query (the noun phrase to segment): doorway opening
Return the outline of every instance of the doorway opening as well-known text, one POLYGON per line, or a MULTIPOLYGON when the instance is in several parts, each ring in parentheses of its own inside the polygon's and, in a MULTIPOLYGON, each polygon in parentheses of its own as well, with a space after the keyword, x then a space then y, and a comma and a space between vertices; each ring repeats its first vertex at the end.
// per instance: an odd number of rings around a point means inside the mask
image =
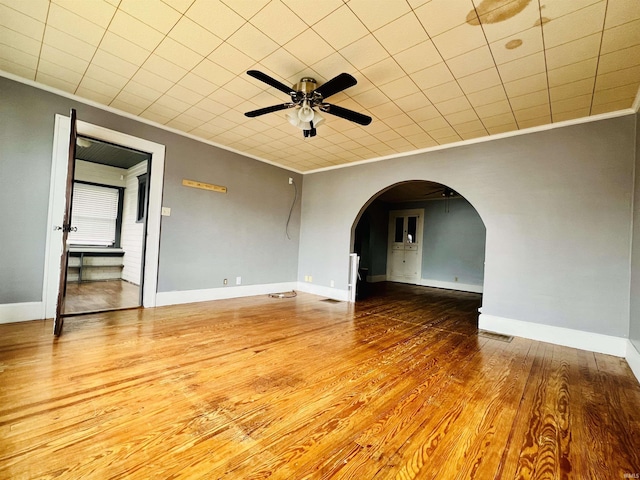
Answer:
MULTIPOLYGON (((147 308, 156 306, 156 294, 158 278, 160 229, 162 204, 162 189, 164 177, 165 145, 78 120, 77 125, 78 136, 114 146, 124 147, 150 156, 147 166, 146 185, 139 184, 139 191, 146 191, 147 196, 146 201, 147 208, 144 217, 144 231, 142 240, 142 253, 137 301, 141 301, 143 307, 147 308)), ((60 260, 62 249, 62 234, 53 227, 62 224, 65 208, 65 195, 66 189, 70 126, 69 117, 56 115, 55 120, 49 207, 43 295, 45 306, 45 318, 55 317, 61 275, 60 260)), ((82 148, 77 148, 76 156, 82 148)))
POLYGON ((75 228, 68 236, 69 254, 65 290, 64 315, 140 307, 142 302, 144 243, 148 205, 148 175, 151 159, 149 153, 87 137, 79 136, 77 141, 72 200, 72 224, 75 228))
POLYGON ((415 180, 395 184, 373 196, 361 210, 352 230, 352 251, 360 257, 358 281, 356 285, 356 301, 373 296, 385 289, 384 284, 390 282, 466 292, 483 293, 486 228, 477 211, 463 196, 448 186, 431 181, 415 180))

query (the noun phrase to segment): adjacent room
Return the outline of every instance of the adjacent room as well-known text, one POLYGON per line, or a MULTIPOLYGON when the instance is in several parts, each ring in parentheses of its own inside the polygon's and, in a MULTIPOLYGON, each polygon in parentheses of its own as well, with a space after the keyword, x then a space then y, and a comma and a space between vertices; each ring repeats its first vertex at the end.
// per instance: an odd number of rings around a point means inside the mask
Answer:
POLYGON ((149 154, 129 149, 80 136, 77 143, 71 206, 73 231, 68 236, 69 253, 67 261, 66 294, 64 313, 75 314, 137 307, 141 306, 141 294, 143 255, 143 243, 148 197, 147 193, 149 154))
POLYGON ((419 479, 639 478, 640 467, 640 3, 630 0, 335 0, 0 0, 0 200, 4 227, 0 237, 0 478, 146 478, 419 479))

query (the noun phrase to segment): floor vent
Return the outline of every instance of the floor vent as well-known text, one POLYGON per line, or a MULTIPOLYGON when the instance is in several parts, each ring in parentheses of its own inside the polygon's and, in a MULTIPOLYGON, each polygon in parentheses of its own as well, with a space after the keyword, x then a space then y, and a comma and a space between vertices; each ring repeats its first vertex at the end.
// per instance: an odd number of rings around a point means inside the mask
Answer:
POLYGON ((342 302, 339 300, 338 300, 327 298, 320 301, 333 304, 340 303, 342 302))
POLYGON ((509 343, 513 340, 513 336, 510 336, 496 333, 487 331, 480 330, 479 332, 478 330, 478 336, 479 336, 492 339, 509 343))

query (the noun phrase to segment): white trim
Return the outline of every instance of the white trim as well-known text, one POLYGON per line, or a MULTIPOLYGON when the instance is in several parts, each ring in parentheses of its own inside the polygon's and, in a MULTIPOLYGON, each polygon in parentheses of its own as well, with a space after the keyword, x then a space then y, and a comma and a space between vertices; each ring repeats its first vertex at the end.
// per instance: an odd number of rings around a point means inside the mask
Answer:
POLYGON ((19 322, 34 320, 40 320, 44 318, 42 314, 44 307, 43 302, 26 302, 24 303, 4 304, 0 304, 0 324, 19 322))
POLYGON ((640 86, 639 88, 631 108, 636 114, 640 109, 640 86))
POLYGON ((349 270, 348 297, 348 301, 352 303, 356 301, 357 286, 358 280, 360 276, 359 274, 360 256, 356 253, 350 253, 349 258, 349 270))
POLYGON ((429 287, 441 288, 446 289, 458 291, 468 292, 475 293, 483 293, 483 285, 465 284, 457 282, 449 282, 437 280, 427 279, 421 278, 419 285, 429 287))
POLYGON ((121 116, 185 137, 225 150, 269 164, 276 166, 285 170, 294 172, 302 175, 304 172, 277 163, 221 144, 192 135, 188 133, 142 117, 97 102, 56 88, 33 81, 2 70, 0 70, 0 76, 57 95, 121 116))
POLYGON ((387 280, 386 274, 383 274, 379 275, 368 275, 366 279, 367 284, 368 283, 374 283, 383 282, 387 280))
MULTIPOLYGON (((165 157, 165 146, 157 143, 81 121, 77 121, 78 134, 83 135, 147 152, 152 154, 150 178, 150 187, 148 211, 143 294, 143 307, 152 307, 156 305, 156 295, 158 271, 162 193, 165 157)), ((69 118, 56 113, 54 132, 54 147, 53 151, 45 259, 45 270, 43 290, 44 309, 42 318, 52 318, 55 314, 60 271, 59 260, 62 249, 62 233, 53 231, 54 225, 61 224, 64 208, 64 186, 66 181, 69 128, 69 118)))
POLYGON ((234 286, 194 290, 162 292, 158 292, 156 296, 156 306, 163 306, 227 299, 286 292, 298 289, 298 282, 283 282, 279 283, 252 285, 234 286))
POLYGON ((502 334, 516 336, 593 352, 612 355, 623 358, 627 352, 627 339, 623 338, 578 330, 511 319, 480 313, 478 329, 502 334))
POLYGON ((342 301, 349 301, 350 290, 345 290, 323 286, 311 283, 305 282, 298 282, 297 288, 299 291, 319 296, 342 301))
POLYGON ((56 114, 54 121, 54 129, 50 184, 46 235, 42 301, 43 307, 40 318, 51 318, 55 316, 59 282, 60 256, 62 252, 62 231, 54 231, 54 225, 61 225, 65 204, 65 187, 67 171, 69 126, 69 118, 56 114))
POLYGON ((634 374, 640 383, 640 352, 638 351, 630 340, 627 340, 626 360, 629 366, 634 374))

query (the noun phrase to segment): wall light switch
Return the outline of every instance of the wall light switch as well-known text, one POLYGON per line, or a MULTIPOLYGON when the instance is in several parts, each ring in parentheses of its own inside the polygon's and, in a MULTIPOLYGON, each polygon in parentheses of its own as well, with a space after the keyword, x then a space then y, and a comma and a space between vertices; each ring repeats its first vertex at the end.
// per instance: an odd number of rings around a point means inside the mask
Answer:
POLYGON ((162 207, 161 215, 164 216, 170 216, 171 214, 171 208, 169 207, 162 207))

